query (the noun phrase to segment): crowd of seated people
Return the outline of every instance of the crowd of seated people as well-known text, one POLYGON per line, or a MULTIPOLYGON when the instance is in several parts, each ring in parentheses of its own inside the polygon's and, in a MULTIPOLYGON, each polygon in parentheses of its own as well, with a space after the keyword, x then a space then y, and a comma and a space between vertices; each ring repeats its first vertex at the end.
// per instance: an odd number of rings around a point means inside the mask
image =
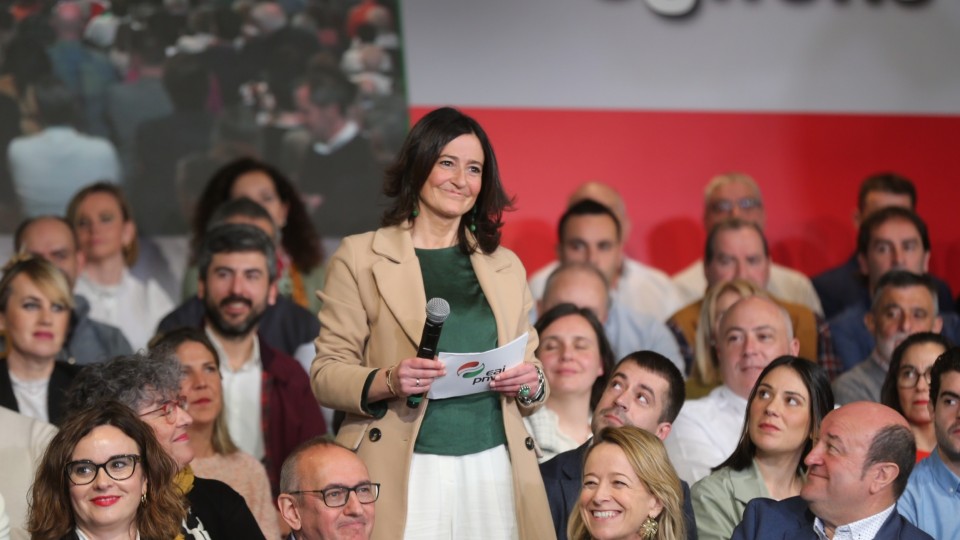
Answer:
MULTIPOLYGON (((331 287, 377 288, 378 270, 350 276, 343 251, 331 266, 325 256, 340 238, 379 227, 387 198, 409 202, 407 169, 434 183, 431 166, 447 170, 467 132, 429 147, 404 142, 402 151, 429 155, 429 162, 401 158, 390 168, 398 187, 383 190, 383 172, 403 143, 405 123, 394 5, 376 0, 320 2, 237 2, 230 6, 112 2, 18 0, 12 40, 0 44, 0 188, 3 222, 15 227, 14 254, 0 276, 0 434, 0 538, 260 538, 329 539, 348 529, 359 538, 398 538, 415 500, 397 500, 398 488, 373 473, 403 466, 371 462, 360 446, 416 443, 378 420, 409 422, 423 414, 434 448, 462 435, 439 403, 427 413, 403 402, 433 373, 426 368, 374 367, 350 382, 319 373, 318 347, 331 346, 330 333, 360 351, 375 337, 338 331, 348 318, 371 326, 397 316, 406 335, 421 324, 364 296, 333 294, 331 287), (178 284, 138 263, 142 240, 190 228, 189 268, 177 269, 178 284), (372 394, 403 399, 385 410, 366 400, 372 394), (318 395, 356 386, 359 400, 318 395), (339 413, 319 406, 340 402, 339 413)), ((908 179, 888 172, 864 179, 857 203, 857 251, 846 264, 811 279, 772 260, 764 228, 768 217, 758 182, 744 173, 719 174, 705 185, 703 258, 673 277, 626 256, 631 219, 617 190, 595 180, 576 187, 557 224, 557 260, 529 276, 527 295, 522 272, 500 302, 523 301, 520 328, 529 328, 534 359, 523 375, 538 379, 534 400, 519 387, 507 402, 485 403, 506 418, 477 439, 501 440, 523 427, 521 443, 533 466, 510 469, 515 454, 495 462, 508 481, 480 494, 488 501, 521 488, 525 538, 684 538, 857 537, 948 538, 958 514, 938 486, 960 484, 960 443, 955 432, 960 392, 960 321, 947 283, 929 274, 930 232, 916 211, 917 189, 908 179)), ((483 236, 486 217, 464 211, 459 234, 468 239, 483 236)), ((466 479, 459 456, 437 455, 427 468, 443 481, 448 461, 466 479)), ((396 263, 408 262, 373 239, 364 247, 396 263)), ((489 294, 482 269, 462 294, 489 294)), ((430 198, 410 214, 445 217, 430 198)), ((484 135, 480 155, 496 166, 484 135)), ((407 537, 433 538, 412 528, 407 537)))

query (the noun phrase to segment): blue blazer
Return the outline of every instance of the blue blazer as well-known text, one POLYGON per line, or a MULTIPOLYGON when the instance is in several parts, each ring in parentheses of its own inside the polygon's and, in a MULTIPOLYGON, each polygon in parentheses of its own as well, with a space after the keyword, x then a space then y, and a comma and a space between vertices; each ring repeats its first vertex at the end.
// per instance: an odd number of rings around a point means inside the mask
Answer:
MULTIPOLYGON (((815 518, 804 500, 798 496, 780 501, 764 498, 754 499, 748 503, 741 522, 734 532, 731 540, 818 540, 813 525, 815 518)), ((895 509, 874 538, 878 540, 933 540, 931 536, 907 522, 895 509)))
MULTIPOLYGON (((546 490, 548 501, 558 540, 567 540, 566 530, 569 517, 578 499, 582 482, 583 464, 585 454, 590 445, 590 440, 576 449, 564 452, 545 462, 540 464, 540 470, 546 490)), ((688 540, 697 540, 697 529, 688 484, 681 480, 683 492, 683 510, 688 540)))

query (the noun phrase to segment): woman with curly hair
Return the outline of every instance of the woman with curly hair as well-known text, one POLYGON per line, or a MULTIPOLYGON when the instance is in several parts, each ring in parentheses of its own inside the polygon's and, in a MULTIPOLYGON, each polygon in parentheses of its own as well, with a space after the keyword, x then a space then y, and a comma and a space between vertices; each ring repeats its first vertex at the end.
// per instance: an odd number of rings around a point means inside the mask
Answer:
POLYGON ((75 414, 66 421, 50 444, 38 468, 32 491, 32 501, 27 527, 33 540, 93 540, 122 538, 132 540, 169 540, 179 535, 181 522, 186 515, 183 500, 173 480, 177 465, 156 440, 152 429, 127 407, 116 402, 107 402, 75 414))
MULTIPOLYGON (((243 197, 248 198, 264 207, 270 215, 279 234, 277 249, 279 271, 278 288, 280 293, 288 296, 298 304, 314 312, 319 311, 321 304, 315 292, 323 288, 324 279, 323 254, 320 240, 299 193, 290 181, 272 166, 252 158, 241 158, 228 163, 216 171, 208 183, 197 204, 192 226, 193 232, 192 244, 194 256, 216 210, 223 202, 243 197)), ((196 294, 197 280, 196 267, 192 266, 186 273, 182 288, 183 298, 189 298, 196 294)))

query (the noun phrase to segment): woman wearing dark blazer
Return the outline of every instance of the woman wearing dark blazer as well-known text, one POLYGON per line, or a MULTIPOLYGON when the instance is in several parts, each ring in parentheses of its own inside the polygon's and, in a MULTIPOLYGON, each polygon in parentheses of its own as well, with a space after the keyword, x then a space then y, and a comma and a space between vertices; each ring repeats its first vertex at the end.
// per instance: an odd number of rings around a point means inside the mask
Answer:
POLYGON ((548 393, 540 365, 534 356, 538 337, 528 321, 533 302, 526 284, 526 273, 517 256, 499 245, 502 211, 511 204, 501 186, 494 153, 481 126, 455 109, 445 108, 430 112, 413 128, 387 178, 385 193, 394 199, 378 231, 345 238, 330 262, 320 315, 321 327, 311 378, 320 403, 347 413, 337 441, 356 450, 369 468, 372 480, 381 484, 374 538, 462 538, 461 527, 486 531, 489 537, 534 539, 555 537, 536 458, 536 446, 520 419, 540 407, 548 393), (446 372, 438 361, 415 358, 424 324, 427 298, 444 297, 451 304, 451 314, 444 324, 438 351, 475 352, 493 349, 529 333, 523 363, 496 376, 491 392, 440 400, 424 399, 418 407, 408 407, 408 396, 429 392, 433 380, 446 372), (454 489, 443 490, 440 467, 450 467, 454 489), (445 519, 440 508, 468 508, 455 519, 445 519), (514 507, 516 517, 503 511, 504 507, 514 507))

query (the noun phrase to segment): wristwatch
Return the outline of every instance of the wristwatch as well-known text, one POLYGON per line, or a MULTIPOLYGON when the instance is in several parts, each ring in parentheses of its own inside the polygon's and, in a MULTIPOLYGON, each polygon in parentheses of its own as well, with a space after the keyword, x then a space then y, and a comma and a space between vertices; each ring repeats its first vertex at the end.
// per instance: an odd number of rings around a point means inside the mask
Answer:
POLYGON ((538 389, 535 395, 526 397, 519 396, 516 398, 519 403, 525 406, 530 406, 535 402, 539 402, 543 401, 545 394, 545 379, 544 374, 541 368, 536 367, 538 378, 538 389))

